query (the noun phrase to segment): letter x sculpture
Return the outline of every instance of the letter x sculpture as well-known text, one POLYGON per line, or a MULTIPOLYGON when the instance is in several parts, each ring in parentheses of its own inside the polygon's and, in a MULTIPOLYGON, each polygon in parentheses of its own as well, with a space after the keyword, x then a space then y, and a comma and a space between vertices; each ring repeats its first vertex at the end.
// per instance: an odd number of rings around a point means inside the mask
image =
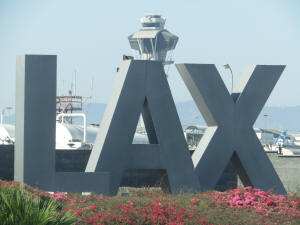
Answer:
POLYGON ((202 114, 208 126, 206 131, 192 157, 196 172, 199 178, 201 188, 208 189, 214 189, 229 160, 232 160, 244 185, 257 187, 265 191, 271 190, 279 194, 285 194, 286 192, 279 178, 256 135, 253 129, 253 125, 285 67, 285 66, 258 65, 246 71, 233 94, 230 95, 217 70, 215 65, 205 64, 179 64, 176 65, 198 108, 202 114))

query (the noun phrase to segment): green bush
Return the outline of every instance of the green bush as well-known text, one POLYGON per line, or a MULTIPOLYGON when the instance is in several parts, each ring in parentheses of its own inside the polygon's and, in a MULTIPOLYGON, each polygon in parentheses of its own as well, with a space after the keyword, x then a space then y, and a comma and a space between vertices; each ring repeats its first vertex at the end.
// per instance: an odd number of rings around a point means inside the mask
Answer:
POLYGON ((60 206, 51 198, 42 198, 31 193, 24 189, 23 185, 13 186, 0 187, 0 225, 30 225, 34 224, 39 225, 68 225, 73 224, 78 220, 71 215, 63 213, 59 210, 60 206))

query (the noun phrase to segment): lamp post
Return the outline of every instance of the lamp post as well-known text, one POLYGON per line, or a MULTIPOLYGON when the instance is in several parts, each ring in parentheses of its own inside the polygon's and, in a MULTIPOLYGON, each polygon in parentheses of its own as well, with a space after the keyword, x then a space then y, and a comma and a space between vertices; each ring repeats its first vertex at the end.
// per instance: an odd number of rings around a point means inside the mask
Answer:
POLYGON ((13 108, 11 107, 4 107, 6 108, 2 109, 0 116, 0 124, 3 124, 4 114, 6 110, 9 110, 13 108))
POLYGON ((225 64, 224 67, 225 69, 229 69, 231 73, 232 77, 232 82, 231 93, 233 93, 233 81, 234 79, 233 72, 229 64, 225 64))
POLYGON ((265 120, 265 127, 267 130, 267 119, 269 115, 267 114, 262 115, 264 116, 265 120))

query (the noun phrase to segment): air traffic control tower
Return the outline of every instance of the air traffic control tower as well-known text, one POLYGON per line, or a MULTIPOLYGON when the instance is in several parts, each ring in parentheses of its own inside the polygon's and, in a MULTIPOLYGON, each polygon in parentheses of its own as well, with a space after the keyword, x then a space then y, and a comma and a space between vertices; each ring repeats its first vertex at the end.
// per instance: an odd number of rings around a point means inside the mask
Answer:
POLYGON ((178 37, 167 30, 164 27, 166 19, 160 15, 154 14, 147 14, 146 16, 141 18, 141 23, 143 27, 139 30, 133 34, 128 37, 130 44, 131 48, 135 50, 139 51, 139 59, 144 60, 154 60, 161 61, 163 65, 166 65, 174 63, 171 59, 172 51, 175 47, 178 41, 178 37), (167 58, 167 54, 170 50, 169 61, 167 58))

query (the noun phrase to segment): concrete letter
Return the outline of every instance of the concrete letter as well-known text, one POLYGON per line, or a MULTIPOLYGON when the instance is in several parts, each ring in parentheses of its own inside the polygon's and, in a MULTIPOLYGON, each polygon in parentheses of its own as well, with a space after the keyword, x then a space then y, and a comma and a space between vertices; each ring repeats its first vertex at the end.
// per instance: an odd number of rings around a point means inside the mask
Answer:
POLYGON ((173 193, 178 193, 186 191, 194 192, 199 190, 199 182, 193 170, 193 165, 184 137, 179 119, 162 64, 156 61, 134 60, 128 60, 123 62, 120 68, 113 92, 103 118, 98 135, 87 166, 86 171, 90 172, 97 171, 107 171, 111 173, 110 194, 112 195, 116 194, 118 190, 124 170, 129 169, 166 169, 168 174, 171 189, 173 193), (149 145, 136 144, 132 144, 133 137, 135 132, 139 117, 141 112, 146 126, 150 143, 149 145))
POLYGON ((248 70, 243 77, 232 95, 229 94, 215 66, 206 64, 177 64, 177 68, 204 118, 208 126, 208 128, 192 157, 196 172, 199 178, 201 188, 213 190, 230 159, 236 165, 238 173, 244 185, 250 185, 265 191, 272 190, 276 193, 281 194, 285 194, 286 192, 278 176, 254 132, 253 125, 258 115, 262 109, 285 66, 273 66, 259 65, 248 70))
POLYGON ((14 179, 20 182, 49 191, 84 192, 94 191, 92 192, 107 194, 109 185, 109 173, 97 173, 55 172, 55 132, 56 110, 56 56, 52 55, 26 55, 17 57, 16 98, 16 132, 15 136, 16 142, 15 146, 14 179))

